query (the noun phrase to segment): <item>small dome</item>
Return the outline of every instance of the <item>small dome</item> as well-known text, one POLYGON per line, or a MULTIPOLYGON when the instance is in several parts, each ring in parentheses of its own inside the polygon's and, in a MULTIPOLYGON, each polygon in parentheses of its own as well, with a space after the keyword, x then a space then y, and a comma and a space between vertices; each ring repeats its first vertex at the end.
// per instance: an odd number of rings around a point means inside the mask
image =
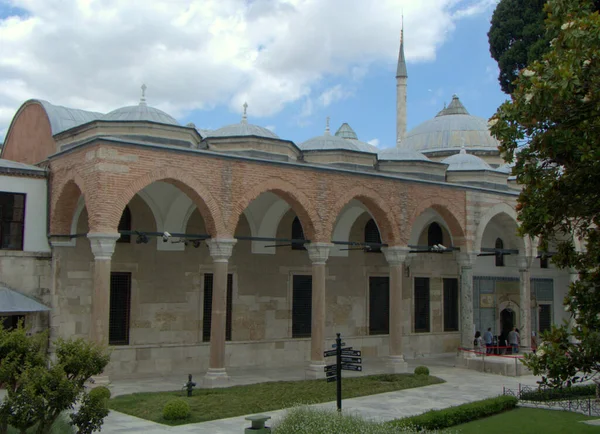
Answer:
POLYGON ((351 139, 358 140, 358 138, 354 130, 350 127, 348 123, 343 123, 337 131, 336 130, 335 136, 340 137, 346 139, 351 139))
POLYGON ((431 160, 421 153, 417 151, 414 151, 402 148, 394 147, 390 147, 382 150, 378 152, 378 159, 382 161, 420 161, 431 162, 431 160))
POLYGON ((243 109, 243 115, 240 123, 225 126, 213 131, 206 131, 208 137, 226 137, 249 136, 255 136, 265 138, 280 139, 273 131, 257 125, 249 124, 247 120, 247 110, 248 104, 244 102, 243 109))
POLYGON ((474 155, 466 153, 464 147, 459 153, 446 158, 441 162, 448 165, 447 171, 470 171, 493 170, 484 160, 474 155))
POLYGON ((408 132, 402 143, 408 149, 424 152, 430 152, 454 149, 457 150, 464 146, 469 149, 498 150, 499 142, 489 134, 488 120, 470 114, 455 94, 451 103, 437 114, 435 118, 426 121, 408 132))
POLYGON ((326 128, 324 135, 312 138, 300 144, 299 148, 304 151, 327 150, 343 150, 377 154, 377 148, 367 143, 358 140, 357 135, 347 123, 343 123, 334 136, 330 135, 329 122, 329 118, 328 116, 326 128))
POLYGON ((135 106, 129 106, 120 108, 108 113, 101 118, 102 120, 113 121, 147 121, 165 124, 175 125, 179 125, 176 119, 163 111, 153 107, 148 106, 146 103, 145 92, 147 88, 145 84, 141 85, 142 95, 139 104, 135 106))

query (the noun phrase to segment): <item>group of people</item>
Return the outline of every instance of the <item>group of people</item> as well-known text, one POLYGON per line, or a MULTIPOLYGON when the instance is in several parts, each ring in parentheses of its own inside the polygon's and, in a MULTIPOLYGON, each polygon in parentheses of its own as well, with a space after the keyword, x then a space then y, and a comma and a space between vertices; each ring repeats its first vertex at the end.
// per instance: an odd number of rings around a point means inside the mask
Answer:
MULTIPOLYGON (((492 354, 494 347, 501 346, 498 342, 494 342, 494 337, 490 328, 489 327, 482 337, 480 330, 476 332, 474 338, 474 348, 479 351, 488 354, 492 354)), ((506 340, 511 348, 513 354, 517 354, 519 351, 520 340, 520 336, 518 328, 514 327, 507 335, 506 340)))

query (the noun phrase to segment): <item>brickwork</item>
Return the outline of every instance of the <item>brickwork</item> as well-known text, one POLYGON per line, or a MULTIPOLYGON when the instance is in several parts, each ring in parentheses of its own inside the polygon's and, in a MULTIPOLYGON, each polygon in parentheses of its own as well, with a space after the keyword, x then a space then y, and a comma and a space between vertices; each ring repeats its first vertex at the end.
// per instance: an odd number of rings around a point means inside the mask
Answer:
POLYGON ((56 198, 51 209, 51 233, 67 233, 74 210, 71 196, 74 191, 67 185, 73 180, 84 193, 91 232, 115 232, 123 209, 135 193, 150 183, 161 180, 175 184, 196 203, 211 236, 227 238, 232 235, 245 207, 262 192, 271 191, 288 201, 302 222, 307 237, 314 242, 329 242, 340 211, 351 199, 360 200, 375 218, 382 234, 383 241, 391 245, 403 245, 409 240, 411 223, 421 211, 429 207, 436 209, 447 221, 454 238, 461 241, 464 237, 466 192, 462 190, 441 185, 433 185, 347 173, 329 172, 307 168, 221 158, 217 156, 180 154, 163 150, 126 147, 99 144, 61 156, 51 161, 53 176, 52 197, 56 198))

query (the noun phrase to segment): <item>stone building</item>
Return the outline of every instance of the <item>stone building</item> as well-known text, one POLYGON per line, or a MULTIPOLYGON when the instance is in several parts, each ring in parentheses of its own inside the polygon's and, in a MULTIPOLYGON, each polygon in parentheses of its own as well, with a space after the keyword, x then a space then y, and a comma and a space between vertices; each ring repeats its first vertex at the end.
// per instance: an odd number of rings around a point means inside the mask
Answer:
MULTIPOLYGON (((405 370, 405 359, 458 351, 458 347, 472 348, 474 331, 490 328, 498 335, 514 324, 521 329, 522 345, 528 347, 530 334, 566 317, 561 305, 570 276, 554 267, 532 241, 518 237, 515 207, 518 188, 500 157, 485 120, 469 114, 457 96, 432 119, 406 133, 406 97, 408 76, 401 42, 397 73, 397 147, 380 151, 361 140, 348 124, 323 134, 298 145, 248 121, 245 107, 241 122, 212 131, 198 130, 193 124, 181 125, 170 115, 147 104, 144 89, 139 104, 104 114, 56 106, 41 100, 27 100, 13 117, 1 156, 4 166, 20 164, 29 171, 10 174, 26 194, 24 241, 21 245, 3 244, 0 253, 0 281, 13 291, 35 298, 51 308, 48 319, 52 336, 83 337, 110 344, 113 352, 106 374, 113 377, 205 371, 208 385, 226 379, 229 366, 279 366, 306 361, 308 377, 323 376, 324 352, 339 331, 347 344, 362 349, 364 357, 388 357, 391 371, 405 370), (31 175, 47 189, 47 198, 32 199, 26 187, 31 175)), ((0 207, 16 193, 3 179, 0 185, 0 207)), ((2 215, 2 231, 14 231, 2 215)))

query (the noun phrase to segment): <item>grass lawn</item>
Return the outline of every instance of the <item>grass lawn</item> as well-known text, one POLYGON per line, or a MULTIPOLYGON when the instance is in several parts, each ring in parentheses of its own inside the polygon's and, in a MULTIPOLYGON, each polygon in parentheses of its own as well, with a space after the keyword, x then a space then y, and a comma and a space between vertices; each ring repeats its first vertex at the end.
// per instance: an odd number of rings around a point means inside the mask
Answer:
MULTIPOLYGON (((169 425, 176 425, 200 422, 283 409, 298 404, 309 404, 336 401, 336 382, 328 383, 323 379, 288 382, 274 382, 214 389, 198 389, 194 391, 194 396, 188 399, 191 409, 191 417, 183 421, 165 421, 162 416, 162 410, 166 402, 175 397, 185 396, 183 391, 148 393, 139 393, 119 396, 109 401, 109 408, 121 412, 145 419, 169 425)), ((343 379, 343 398, 351 398, 425 386, 445 382, 437 377, 411 374, 383 374, 343 379)))
POLYGON ((600 434, 600 427, 587 425, 580 422, 580 421, 592 419, 598 419, 598 417, 589 417, 576 413, 550 410, 526 408, 517 408, 517 409, 483 419, 450 428, 446 431, 453 433, 457 432, 463 434, 477 434, 481 433, 492 434, 503 434, 507 433, 524 434, 536 434, 540 433, 547 434, 579 433, 583 434, 590 433, 600 434))

